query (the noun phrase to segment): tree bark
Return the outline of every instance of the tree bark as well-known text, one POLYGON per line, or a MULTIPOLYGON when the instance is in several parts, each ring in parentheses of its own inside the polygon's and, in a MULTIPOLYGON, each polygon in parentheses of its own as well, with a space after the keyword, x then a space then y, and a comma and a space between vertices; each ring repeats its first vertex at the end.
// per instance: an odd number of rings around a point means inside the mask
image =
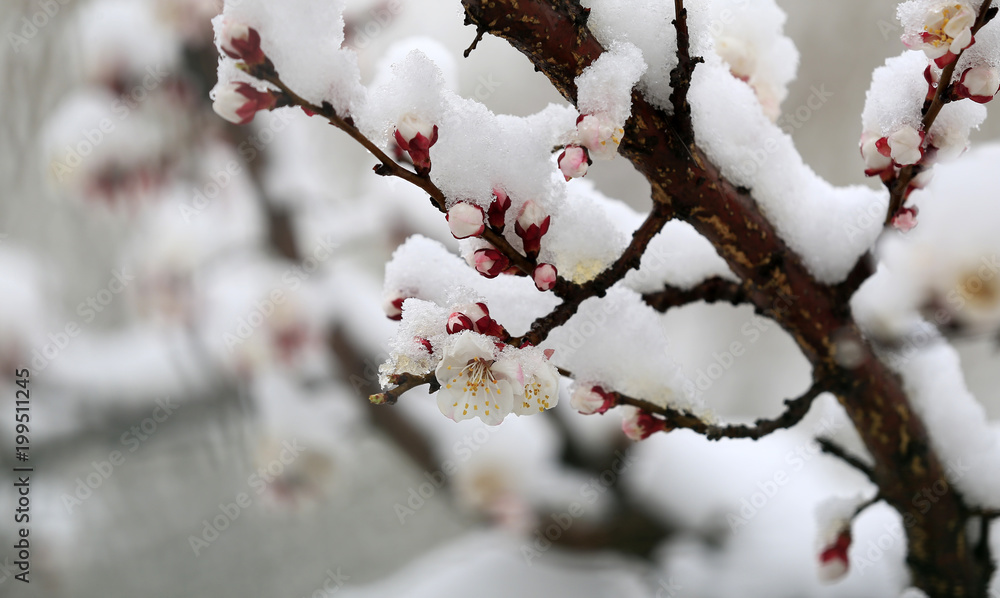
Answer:
MULTIPOLYGON (((676 216, 689 222, 711 242, 744 284, 748 300, 783 327, 793 337, 814 368, 814 376, 834 392, 852 420, 874 460, 873 471, 883 498, 903 516, 908 538, 907 562, 915 585, 932 596, 985 596, 991 568, 990 560, 972 549, 966 532, 967 509, 954 487, 927 509, 914 504, 918 494, 947 479, 941 461, 931 447, 924 424, 912 410, 897 375, 877 358, 850 315, 849 297, 871 271, 863 260, 842 285, 821 285, 781 239, 748 192, 728 183, 692 140, 684 140, 684 123, 646 102, 640 93, 633 92, 632 116, 627 122, 620 152, 652 185, 654 201, 666 205, 676 216), (852 341, 863 347, 861 364, 849 369, 838 364, 837 349, 852 341)), ((571 103, 576 101, 575 78, 604 51, 586 26, 588 11, 573 0, 463 0, 467 24, 508 41, 531 61, 571 103)))

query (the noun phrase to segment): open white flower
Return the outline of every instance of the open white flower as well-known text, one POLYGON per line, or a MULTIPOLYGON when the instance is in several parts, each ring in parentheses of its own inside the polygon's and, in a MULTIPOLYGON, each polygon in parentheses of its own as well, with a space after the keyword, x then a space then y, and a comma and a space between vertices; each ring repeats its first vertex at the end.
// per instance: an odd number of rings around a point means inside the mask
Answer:
POLYGON ((478 417, 487 425, 497 425, 512 411, 515 392, 521 394, 523 386, 517 384, 517 365, 497 359, 497 350, 492 339, 483 335, 469 331, 461 332, 451 349, 447 350, 435 373, 441 388, 437 394, 438 407, 445 416, 455 421, 478 417))
POLYGON ((555 406, 558 401, 558 374, 555 367, 546 362, 537 366, 532 374, 524 377, 523 396, 514 401, 513 412, 518 415, 529 415, 543 412, 555 406))

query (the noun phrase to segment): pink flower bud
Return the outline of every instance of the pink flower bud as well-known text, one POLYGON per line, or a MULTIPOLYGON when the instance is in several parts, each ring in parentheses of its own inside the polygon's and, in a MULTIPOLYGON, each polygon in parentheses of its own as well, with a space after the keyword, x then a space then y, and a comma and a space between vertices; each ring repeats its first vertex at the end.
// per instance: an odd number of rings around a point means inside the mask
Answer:
POLYGON ((646 411, 638 409, 635 409, 623 419, 622 427, 623 431, 627 437, 635 441, 644 440, 654 433, 668 429, 665 421, 654 416, 646 411))
POLYGON ((493 200, 490 205, 488 211, 488 217, 490 226, 500 232, 504 231, 506 213, 511 204, 511 201, 505 191, 499 188, 493 188, 493 200))
POLYGON ((525 252, 530 256, 536 256, 540 250, 540 239, 547 232, 550 222, 550 216, 546 214, 538 204, 529 200, 523 206, 515 223, 515 233, 522 239, 525 252))
POLYGON ((892 219, 891 224, 894 228, 906 234, 918 224, 916 219, 918 211, 917 207, 909 208, 904 208, 906 207, 900 209, 892 219))
POLYGON ((887 137, 886 144, 888 145, 892 159, 898 165, 903 166, 915 164, 923 158, 924 152, 923 143, 925 134, 908 125, 905 125, 887 137))
POLYGON ((551 264, 544 263, 537 265, 533 272, 533 280, 536 287, 541 291, 547 291, 552 289, 555 285, 557 281, 557 269, 551 264))
POLYGON ((433 353, 433 347, 428 339, 419 337, 415 337, 414 340, 429 353, 433 353))
POLYGON ((501 252, 494 248, 476 250, 474 256, 475 268, 481 274, 487 278, 494 278, 504 271, 509 265, 509 260, 501 252))
POLYGON ((561 153, 558 159, 558 165, 566 180, 569 181, 574 178, 579 178, 585 176, 591 163, 587 150, 579 146, 574 145, 570 145, 561 153))
POLYGON ((451 232, 456 239, 462 239, 481 235, 485 231, 484 214, 482 208, 476 205, 464 202, 460 202, 451 207, 446 216, 451 232))
POLYGON ((385 297, 383 303, 383 309, 387 317, 392 320, 398 321, 402 319, 402 303, 409 297, 399 292, 395 292, 385 297))
POLYGON ((260 92, 247 83, 240 82, 238 83, 230 83, 217 88, 216 95, 213 105, 214 111, 224 119, 235 124, 244 125, 252 121, 256 113, 261 110, 269 110, 274 108, 276 104, 276 97, 269 91, 260 92))
POLYGON ((438 127, 418 116, 411 114, 406 114, 399 120, 394 136, 399 147, 403 150, 408 152, 418 174, 425 175, 430 171, 431 166, 429 152, 430 147, 434 145, 438 138, 438 127))
POLYGON ((861 154, 865 162, 865 175, 870 176, 881 175, 887 170, 892 171, 893 167, 892 160, 880 150, 878 146, 880 141, 886 138, 878 138, 876 134, 866 133, 862 135, 860 146, 861 154))
POLYGON ((586 415, 597 414, 602 414, 606 412, 611 408, 615 406, 616 402, 614 395, 606 392, 599 386, 580 386, 575 389, 571 398, 571 406, 582 414, 586 415))
POLYGON ((453 312, 449 317, 446 327, 447 334, 456 334, 465 330, 473 330, 474 326, 473 321, 466 315, 460 312, 453 312))
POLYGON ((1000 75, 995 68, 987 67, 974 67, 964 71, 959 82, 955 83, 955 94, 958 99, 967 98, 977 103, 984 104, 992 100, 1000 88, 1000 75))
POLYGON ((224 22, 220 37, 220 44, 223 51, 231 58, 243 60, 247 65, 252 66, 263 64, 266 58, 261 48, 261 39, 258 30, 241 23, 224 22))
POLYGON ((849 528, 841 532, 837 537, 833 544, 824 548, 819 556, 819 576, 822 581, 827 582, 835 581, 845 576, 849 569, 849 563, 848 552, 851 542, 851 534, 849 528))

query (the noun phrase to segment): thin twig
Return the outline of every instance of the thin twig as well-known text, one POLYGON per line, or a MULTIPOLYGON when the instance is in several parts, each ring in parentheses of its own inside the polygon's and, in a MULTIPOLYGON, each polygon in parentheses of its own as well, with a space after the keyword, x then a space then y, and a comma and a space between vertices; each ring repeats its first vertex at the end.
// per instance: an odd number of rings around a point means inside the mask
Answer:
POLYGON ((435 374, 432 372, 421 376, 406 373, 397 375, 392 378, 391 383, 396 384, 393 388, 377 394, 371 395, 369 399, 372 404, 381 405, 385 404, 392 405, 396 403, 401 395, 412 389, 426 384, 430 385, 429 392, 435 392, 440 388, 440 384, 437 380, 435 374))
POLYGON ((851 454, 845 449, 828 438, 820 437, 816 439, 822 451, 839 458, 849 465, 863 473, 867 478, 878 486, 878 483, 873 468, 856 456, 851 454))
POLYGON ((772 419, 758 419, 752 425, 742 424, 718 425, 708 423, 698 416, 671 408, 661 406, 651 402, 626 396, 620 393, 613 393, 619 403, 634 406, 653 414, 661 416, 667 422, 667 431, 674 429, 687 429, 705 436, 710 440, 718 440, 722 438, 747 438, 756 440, 768 435, 777 430, 790 428, 800 422, 808 412, 815 398, 826 389, 817 380, 807 392, 797 398, 785 400, 786 410, 779 416, 772 419))
POLYGON ((734 305, 749 302, 748 294, 741 284, 721 277, 712 277, 688 289, 683 289, 674 286, 666 285, 662 291, 644 294, 643 299, 649 306, 658 311, 665 312, 672 308, 681 306, 700 301, 711 303, 725 302, 734 305))
POLYGON ((678 65, 671 71, 670 80, 672 91, 670 98, 673 108, 675 122, 678 132, 686 143, 693 143, 694 139, 693 126, 691 120, 691 109, 687 99, 692 74, 696 65, 704 60, 699 57, 690 57, 690 39, 687 24, 687 13, 682 0, 674 0, 675 17, 672 22, 676 31, 678 65))

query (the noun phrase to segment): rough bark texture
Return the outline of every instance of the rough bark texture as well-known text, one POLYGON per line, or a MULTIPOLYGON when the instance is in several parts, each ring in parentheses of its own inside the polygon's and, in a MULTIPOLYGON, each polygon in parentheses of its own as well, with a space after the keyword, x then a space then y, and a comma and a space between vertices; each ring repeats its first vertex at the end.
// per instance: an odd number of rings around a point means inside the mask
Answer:
MULTIPOLYGON (((988 559, 972 550, 964 524, 969 514, 954 488, 924 512, 914 504, 915 495, 946 478, 940 459, 931 449, 923 422, 913 413, 898 377, 879 361, 851 318, 848 297, 869 274, 868 264, 861 263, 844 284, 832 287, 816 282, 800 259, 780 239, 749 193, 728 183, 692 141, 684 139, 684 123, 647 103, 639 93, 634 91, 632 112, 620 151, 651 183, 654 201, 666 205, 673 214, 689 222, 710 241, 742 281, 747 300, 776 321, 793 337, 814 368, 814 377, 838 396, 874 459, 873 471, 883 498, 906 518, 908 538, 908 562, 914 584, 932 596, 985 596, 991 566, 988 559), (838 347, 851 340, 865 347, 860 365, 847 370, 836 361, 838 347)), ((575 0, 463 0, 468 22, 479 31, 501 37, 525 55, 569 101, 576 101, 575 78, 604 51, 586 26, 587 12, 575 0)))

